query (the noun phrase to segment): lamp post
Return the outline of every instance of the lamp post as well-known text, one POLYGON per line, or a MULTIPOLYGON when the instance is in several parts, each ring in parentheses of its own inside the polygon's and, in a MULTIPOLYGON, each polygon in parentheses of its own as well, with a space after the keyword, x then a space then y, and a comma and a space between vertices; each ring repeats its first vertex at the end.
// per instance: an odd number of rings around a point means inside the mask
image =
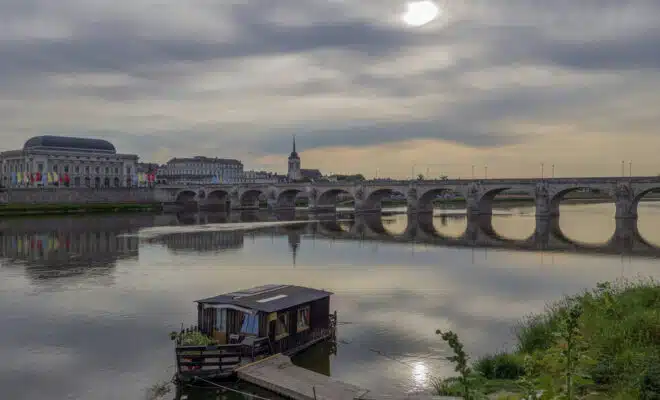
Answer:
POLYGON ((541 179, 544 179, 544 163, 540 163, 541 175, 541 179))
POLYGON ((486 165, 485 164, 484 169, 485 179, 488 179, 488 166, 486 165))
POLYGON ((632 178, 632 161, 630 161, 629 164, 629 177, 632 178))
POLYGON ((556 177, 555 176, 555 164, 552 164, 552 178, 556 177))
POLYGON ((622 160, 621 163, 621 176, 624 177, 625 177, 625 161, 622 160))

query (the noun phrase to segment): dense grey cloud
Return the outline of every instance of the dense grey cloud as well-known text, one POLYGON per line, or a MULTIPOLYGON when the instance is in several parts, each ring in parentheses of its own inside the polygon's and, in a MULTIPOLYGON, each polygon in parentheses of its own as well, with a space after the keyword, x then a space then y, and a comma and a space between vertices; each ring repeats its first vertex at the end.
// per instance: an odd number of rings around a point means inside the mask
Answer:
POLYGON ((157 149, 181 155, 198 153, 225 156, 229 147, 240 153, 264 154, 287 151, 291 134, 303 135, 306 149, 334 146, 370 146, 416 139, 436 139, 480 149, 491 149, 534 140, 533 132, 521 133, 515 125, 571 124, 583 114, 607 114, 607 126, 630 126, 634 133, 649 134, 660 117, 637 114, 636 103, 642 108, 657 97, 658 82, 650 77, 660 66, 660 57, 654 46, 660 39, 660 3, 651 0, 626 3, 613 1, 551 2, 537 0, 477 1, 462 3, 438 1, 444 12, 441 19, 418 30, 403 26, 399 19, 405 1, 360 2, 347 0, 216 2, 199 0, 180 5, 162 5, 143 0, 135 2, 25 1, 0 0, 0 133, 7 147, 17 146, 29 136, 48 133, 64 133, 106 137, 118 141, 121 150, 142 151, 147 159, 157 149), (611 97, 627 96, 630 104, 611 114, 611 97))

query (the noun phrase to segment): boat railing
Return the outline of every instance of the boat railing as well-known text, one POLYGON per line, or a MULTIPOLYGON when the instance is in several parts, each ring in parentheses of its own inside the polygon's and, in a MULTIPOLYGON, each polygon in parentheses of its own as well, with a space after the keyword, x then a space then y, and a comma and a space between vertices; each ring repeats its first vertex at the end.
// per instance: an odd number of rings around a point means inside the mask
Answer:
POLYGON ((199 346, 176 346, 176 365, 179 376, 222 375, 230 375, 237 366, 241 363, 242 353, 242 345, 221 345, 199 346))

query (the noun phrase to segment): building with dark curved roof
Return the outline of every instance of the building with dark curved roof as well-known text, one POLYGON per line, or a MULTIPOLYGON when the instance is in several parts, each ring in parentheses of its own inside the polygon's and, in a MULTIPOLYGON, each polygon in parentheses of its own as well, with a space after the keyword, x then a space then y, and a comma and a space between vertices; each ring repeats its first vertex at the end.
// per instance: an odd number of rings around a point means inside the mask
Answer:
POLYGON ((2 185, 28 187, 41 186, 43 182, 34 180, 35 176, 55 173, 70 186, 77 187, 123 187, 132 185, 139 156, 132 154, 119 154, 112 143, 101 139, 45 135, 33 137, 27 140, 21 150, 13 150, 0 153, 0 162, 2 166, 2 185))
POLYGON ((45 149, 49 150, 58 149, 66 151, 83 152, 96 152, 101 153, 116 154, 116 150, 114 145, 106 140, 89 138, 83 138, 45 135, 46 136, 41 136, 33 137, 26 141, 22 150, 28 150, 45 149))

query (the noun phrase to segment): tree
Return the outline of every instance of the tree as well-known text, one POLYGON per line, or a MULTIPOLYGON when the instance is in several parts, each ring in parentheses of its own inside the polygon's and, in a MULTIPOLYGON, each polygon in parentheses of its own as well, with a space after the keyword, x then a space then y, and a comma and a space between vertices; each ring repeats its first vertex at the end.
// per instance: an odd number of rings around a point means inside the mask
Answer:
POLYGON ((422 174, 420 174, 416 177, 418 178, 416 179, 421 181, 425 179, 424 175, 422 174))

